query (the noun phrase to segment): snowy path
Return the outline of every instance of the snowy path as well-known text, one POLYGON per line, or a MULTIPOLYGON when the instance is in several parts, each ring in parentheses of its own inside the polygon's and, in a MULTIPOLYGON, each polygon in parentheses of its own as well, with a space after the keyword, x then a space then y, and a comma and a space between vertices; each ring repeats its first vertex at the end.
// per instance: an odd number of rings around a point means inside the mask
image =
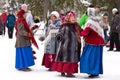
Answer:
MULTIPOLYGON (((36 39, 39 45, 40 49, 38 50, 35 49, 37 53, 36 56, 37 56, 37 60, 35 61, 36 65, 32 67, 30 67, 34 70, 30 72, 23 72, 16 70, 14 66, 15 66, 15 46, 14 48, 15 42, 15 37, 12 39, 8 39, 7 35, 7 33, 4 37, 0 36, 0 55, 1 53, 0 58, 0 80, 92 80, 92 79, 88 79, 86 74, 79 74, 81 73, 75 74, 76 77, 75 78, 71 78, 61 77, 59 73, 55 72, 53 72, 47 71, 47 69, 41 66, 41 64, 43 53, 44 46, 38 39, 37 37, 36 39)), ((100 76, 100 78, 93 79, 95 80, 120 80, 120 52, 107 52, 108 48, 104 47, 103 61, 104 65, 103 67, 104 69, 104 74, 100 76)))

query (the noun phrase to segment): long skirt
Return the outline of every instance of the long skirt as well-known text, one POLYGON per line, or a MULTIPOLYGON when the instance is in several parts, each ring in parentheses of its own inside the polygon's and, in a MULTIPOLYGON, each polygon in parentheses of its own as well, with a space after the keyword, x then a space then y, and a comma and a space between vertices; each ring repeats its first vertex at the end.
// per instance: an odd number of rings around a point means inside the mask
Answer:
POLYGON ((51 54, 45 53, 43 57, 42 64, 44 66, 47 68, 50 68, 51 69, 54 62, 55 62, 56 54, 51 54))
POLYGON ((54 62, 52 68, 53 71, 56 71, 62 73, 67 73, 71 74, 78 73, 78 66, 77 62, 54 62))
POLYGON ((94 75, 103 74, 103 65, 102 61, 103 51, 103 46, 97 46, 86 44, 85 45, 84 49, 83 47, 83 51, 80 61, 80 72, 82 73, 93 74, 94 75))
MULTIPOLYGON (((44 67, 49 68, 51 69, 53 64, 55 61, 57 48, 58 45, 57 44, 56 37, 55 39, 56 33, 51 33, 50 36, 49 34, 45 40, 45 50, 42 62, 42 66, 46 66, 44 67), (48 42, 47 40, 48 38, 48 42), (49 41, 49 39, 50 39, 50 40, 49 41)), ((51 31, 52 31, 52 30, 51 29, 51 31)))
POLYGON ((16 69, 27 68, 34 65, 35 64, 33 55, 32 50, 33 49, 29 46, 25 47, 16 48, 16 62, 15 67, 16 69))

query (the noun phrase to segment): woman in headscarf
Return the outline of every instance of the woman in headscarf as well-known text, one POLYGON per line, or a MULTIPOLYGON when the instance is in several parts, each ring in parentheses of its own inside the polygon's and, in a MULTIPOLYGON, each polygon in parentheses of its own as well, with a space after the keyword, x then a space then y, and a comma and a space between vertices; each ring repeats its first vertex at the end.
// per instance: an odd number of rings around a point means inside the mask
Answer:
POLYGON ((92 77, 97 77, 100 75, 98 74, 103 74, 103 70, 102 57, 103 52, 104 38, 103 28, 101 27, 99 22, 101 21, 95 16, 95 9, 93 8, 88 8, 88 13, 89 17, 85 25, 85 27, 84 31, 83 31, 79 34, 84 37, 85 45, 83 49, 81 58, 80 59, 80 71, 81 73, 85 73, 89 74, 90 79, 92 77))
POLYGON ((55 37, 58 32, 59 28, 60 28, 61 22, 59 18, 59 13, 56 11, 52 11, 49 17, 48 26, 47 30, 46 31, 45 46, 44 57, 43 55, 42 65, 46 67, 47 69, 48 67, 50 72, 51 70, 52 65, 55 60, 56 55, 57 43, 55 37))
POLYGON ((56 37, 59 42, 59 47, 58 47, 56 60, 53 65, 52 68, 52 70, 56 71, 61 73, 61 76, 72 77, 76 77, 73 74, 78 72, 78 64, 80 56, 81 42, 81 40, 79 34, 82 29, 79 26, 75 20, 75 14, 73 12, 69 12, 71 13, 68 13, 65 19, 66 19, 65 23, 62 24, 60 29, 56 37))
POLYGON ((22 71, 31 71, 31 69, 29 67, 34 65, 35 63, 34 64, 34 59, 31 46, 31 41, 35 46, 36 47, 38 48, 38 46, 29 27, 25 19, 25 14, 24 16, 25 12, 23 10, 19 10, 21 11, 18 11, 17 16, 18 18, 15 25, 16 33, 16 45, 15 43, 16 51, 16 59, 15 68, 22 71))

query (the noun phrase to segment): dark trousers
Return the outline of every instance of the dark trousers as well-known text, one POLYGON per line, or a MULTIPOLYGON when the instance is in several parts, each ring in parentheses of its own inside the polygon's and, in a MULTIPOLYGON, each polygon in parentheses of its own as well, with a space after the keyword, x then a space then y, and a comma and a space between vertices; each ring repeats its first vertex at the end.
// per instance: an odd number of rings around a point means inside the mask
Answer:
POLYGON ((13 33, 14 27, 8 27, 8 37, 11 38, 13 37, 13 33))
POLYGON ((3 23, 4 31, 3 29, 3 33, 5 36, 6 28, 5 23, 3 23))
POLYGON ((120 50, 119 47, 120 46, 119 43, 120 43, 119 40, 119 34, 117 33, 111 33, 110 38, 110 50, 113 50, 114 46, 114 42, 116 46, 116 50, 120 50))

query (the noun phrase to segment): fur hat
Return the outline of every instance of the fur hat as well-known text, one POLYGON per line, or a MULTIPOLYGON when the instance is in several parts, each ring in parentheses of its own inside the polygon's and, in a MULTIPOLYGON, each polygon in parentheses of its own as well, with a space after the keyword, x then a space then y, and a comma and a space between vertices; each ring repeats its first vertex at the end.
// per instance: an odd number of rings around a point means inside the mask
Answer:
POLYGON ((112 12, 116 12, 114 13, 118 12, 118 9, 117 8, 113 8, 112 11, 112 12))
POLYGON ((28 5, 26 4, 22 4, 21 7, 21 9, 24 9, 28 7, 28 5))
POLYGON ((59 18, 59 13, 56 11, 52 11, 50 15, 52 15, 53 14, 58 20, 59 18))

